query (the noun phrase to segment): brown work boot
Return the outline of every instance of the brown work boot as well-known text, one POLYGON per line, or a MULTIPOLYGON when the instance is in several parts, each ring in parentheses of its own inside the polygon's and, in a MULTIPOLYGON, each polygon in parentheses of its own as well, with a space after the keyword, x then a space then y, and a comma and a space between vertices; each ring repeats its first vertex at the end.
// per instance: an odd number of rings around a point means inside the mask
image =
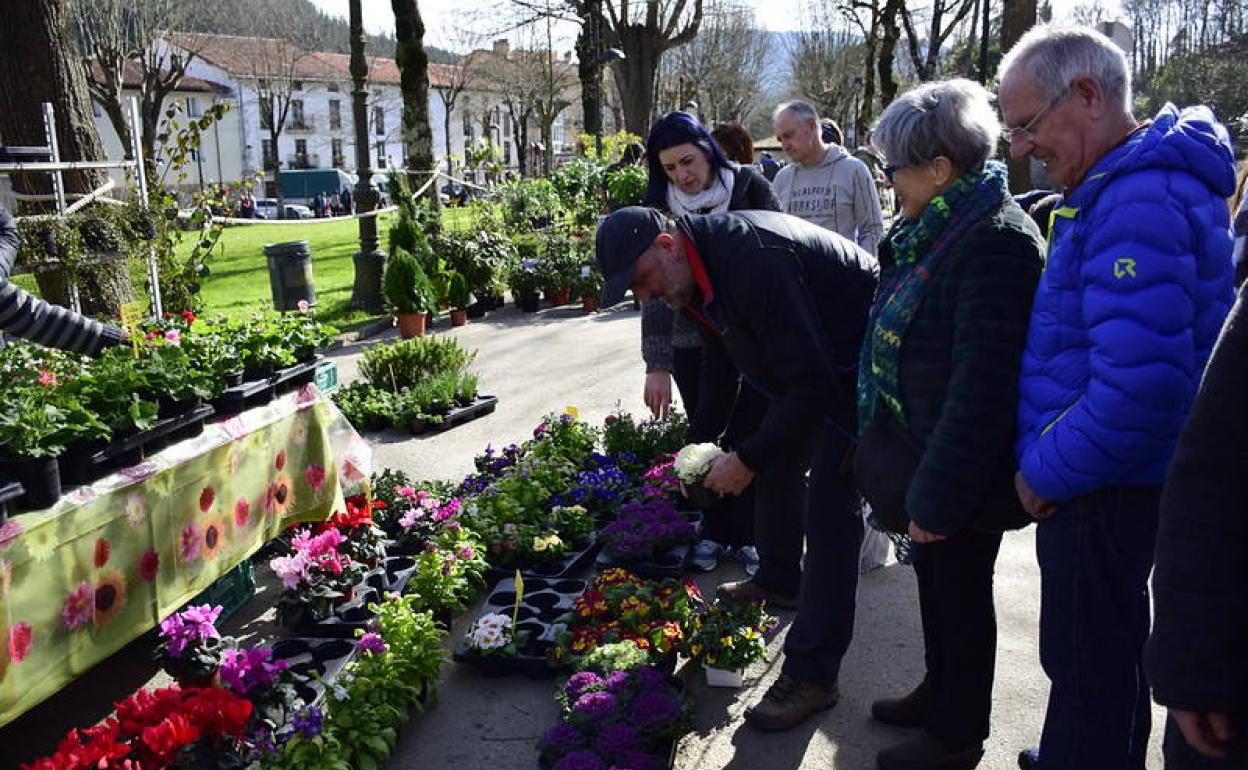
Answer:
POLYGON ((978 766, 983 754, 982 743, 978 742, 951 749, 942 741, 929 735, 919 737, 883 750, 877 756, 877 767, 881 770, 972 770, 978 766))
POLYGON ((836 685, 822 686, 809 682, 804 682, 786 674, 781 674, 768 690, 758 704, 746 710, 745 719, 751 726, 763 731, 784 731, 796 726, 812 714, 834 707, 839 699, 839 691, 836 685))
POLYGON ((901 698, 878 700, 871 705, 871 713, 874 719, 889 725, 906 728, 922 727, 933 698, 933 691, 925 678, 914 691, 901 698))
POLYGON ((738 603, 765 602, 768 608, 794 610, 798 609, 798 600, 796 596, 785 595, 759 585, 752 580, 744 580, 721 584, 718 588, 716 594, 717 598, 725 601, 738 603))

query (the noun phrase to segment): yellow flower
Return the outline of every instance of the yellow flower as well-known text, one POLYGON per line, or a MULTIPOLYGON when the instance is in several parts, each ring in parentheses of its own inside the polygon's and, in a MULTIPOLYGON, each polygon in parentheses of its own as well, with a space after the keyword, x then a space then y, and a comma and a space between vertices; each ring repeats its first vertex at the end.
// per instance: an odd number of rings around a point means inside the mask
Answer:
POLYGON ((21 542, 27 549, 33 559, 40 562, 45 561, 52 556, 59 544, 54 521, 48 521, 39 526, 32 527, 24 533, 21 542))
POLYGON ((726 635, 719 639, 721 645, 728 648, 732 648, 734 644, 734 640, 732 636, 726 635))
POLYGON ((700 655, 703 649, 701 645, 693 644, 690 649, 692 656, 696 658, 700 655))

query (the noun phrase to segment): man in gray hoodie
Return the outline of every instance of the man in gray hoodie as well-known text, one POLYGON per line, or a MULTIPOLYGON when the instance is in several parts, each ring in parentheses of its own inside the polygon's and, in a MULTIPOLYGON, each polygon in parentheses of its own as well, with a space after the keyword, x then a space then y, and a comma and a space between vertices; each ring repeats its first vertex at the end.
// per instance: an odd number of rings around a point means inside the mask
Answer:
POLYGON ((846 237, 871 254, 875 254, 884 233, 883 220, 875 185, 868 167, 839 145, 825 143, 821 136, 819 115, 810 104, 799 100, 780 105, 773 117, 775 133, 792 162, 778 172, 772 184, 784 211, 846 237))

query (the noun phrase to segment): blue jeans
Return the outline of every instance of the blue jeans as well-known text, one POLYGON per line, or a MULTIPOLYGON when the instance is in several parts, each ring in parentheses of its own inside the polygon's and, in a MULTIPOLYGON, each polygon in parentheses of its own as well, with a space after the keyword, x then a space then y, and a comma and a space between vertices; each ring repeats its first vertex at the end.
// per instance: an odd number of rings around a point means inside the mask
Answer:
MULTIPOLYGON (((785 641, 783 672, 797 679, 825 686, 833 685, 838 679, 841 661, 852 639, 858 577, 858 557, 864 533, 861 501, 845 462, 849 442, 834 428, 824 428, 811 464, 805 526, 805 561, 800 583, 799 610, 785 641)), ((764 551, 760 532, 760 555, 764 551)))
POLYGON ((1041 770, 1143 770, 1150 727, 1150 694, 1142 666, 1142 651, 1150 629, 1150 601, 1147 581, 1153 564, 1160 487, 1107 487, 1060 505, 1058 512, 1038 525, 1036 544, 1041 576, 1040 658, 1051 687, 1039 753, 1041 770))

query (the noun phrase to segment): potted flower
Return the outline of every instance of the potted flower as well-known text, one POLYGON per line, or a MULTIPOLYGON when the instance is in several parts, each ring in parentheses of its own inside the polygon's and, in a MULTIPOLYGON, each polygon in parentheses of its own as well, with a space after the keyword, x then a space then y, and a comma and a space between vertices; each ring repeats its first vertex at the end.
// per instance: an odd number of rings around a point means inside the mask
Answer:
POLYGON ((273 558, 269 563, 272 570, 282 581, 284 589, 277 600, 277 620, 283 625, 292 626, 313 624, 327 617, 335 606, 351 600, 356 583, 362 578, 362 567, 339 549, 346 540, 345 536, 336 529, 331 528, 315 536, 307 529, 300 530, 290 541, 291 554, 273 558))
POLYGON ((423 336, 428 312, 436 306, 436 294, 428 277, 416 257, 403 248, 397 248, 388 258, 383 280, 386 297, 395 310, 400 333, 404 339, 423 336))
POLYGON ((536 312, 540 307, 539 293, 542 287, 542 277, 539 271, 537 261, 533 259, 523 259, 511 272, 509 283, 510 290, 523 312, 536 312))
POLYGON ((606 542, 606 549, 610 556, 621 561, 649 560, 676 545, 692 542, 697 534, 695 526, 668 502, 661 500, 629 503, 620 508, 616 520, 600 529, 600 535, 606 542))
POLYGON ((599 299, 603 284, 603 276, 595 265, 585 264, 580 266, 579 276, 574 288, 582 302, 582 307, 585 312, 597 312, 599 305, 599 299))
POLYGON ((373 516, 375 511, 385 510, 386 506, 384 501, 372 499, 362 494, 345 498, 346 511, 335 511, 328 520, 315 524, 313 528, 314 534, 319 535, 329 529, 335 529, 345 537, 345 541, 339 546, 339 551, 356 562, 375 568, 385 556, 385 533, 375 524, 373 516))
POLYGON ((693 659, 701 662, 705 670, 708 685, 719 687, 742 687, 744 669, 750 664, 766 656, 765 635, 777 627, 777 619, 766 612, 763 603, 741 603, 717 601, 692 618, 692 631, 685 642, 685 649, 693 659))
POLYGON ((480 616, 465 633, 464 637, 466 650, 471 655, 487 659, 504 660, 514 658, 528 641, 528 631, 514 631, 511 617, 502 613, 487 613, 480 616))
POLYGON ((681 490, 690 503, 699 508, 708 508, 717 502, 718 496, 704 486, 703 482, 711 470, 715 461, 725 452, 713 443, 688 444, 677 453, 674 463, 674 470, 681 483, 681 490))
POLYGON ((222 611, 222 607, 206 605, 189 607, 164 619, 160 625, 160 642, 155 653, 156 660, 166 672, 184 687, 206 687, 215 685, 223 654, 232 649, 233 639, 221 637, 214 625, 222 611))
POLYGON ((467 322, 467 308, 474 303, 475 299, 469 288, 466 278, 458 272, 452 272, 449 279, 448 288, 448 297, 451 307, 450 314, 452 327, 464 326, 467 322))

